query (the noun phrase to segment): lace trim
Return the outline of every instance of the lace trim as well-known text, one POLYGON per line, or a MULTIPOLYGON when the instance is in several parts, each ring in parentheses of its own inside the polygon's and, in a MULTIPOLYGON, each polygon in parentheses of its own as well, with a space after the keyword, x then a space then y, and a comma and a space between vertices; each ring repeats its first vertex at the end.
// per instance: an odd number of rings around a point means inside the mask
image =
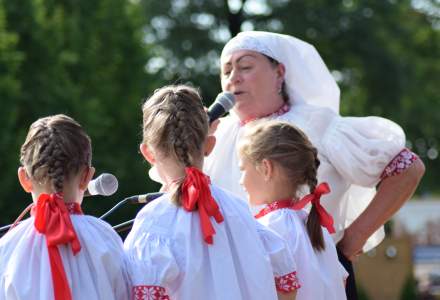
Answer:
POLYGON ((140 286, 133 286, 133 299, 136 300, 168 300, 170 299, 168 295, 166 293, 165 288, 158 286, 138 285, 140 286))
POLYGON ((240 125, 243 126, 250 122, 254 121, 258 119, 266 118, 270 118, 280 116, 290 111, 291 106, 289 103, 285 103, 276 111, 275 112, 259 118, 255 117, 256 118, 251 118, 241 121, 240 120, 240 125))
POLYGON ((390 162, 384 170, 380 178, 383 179, 400 174, 411 166, 418 158, 418 156, 407 148, 405 148, 390 162))
POLYGON ((275 277, 275 282, 277 291, 284 293, 289 293, 300 288, 301 286, 296 275, 296 272, 294 272, 281 276, 275 277))
POLYGON ((261 53, 275 59, 274 55, 270 49, 263 43, 258 39, 252 37, 244 36, 236 37, 230 40, 226 45, 222 52, 222 58, 239 50, 249 50, 261 53))

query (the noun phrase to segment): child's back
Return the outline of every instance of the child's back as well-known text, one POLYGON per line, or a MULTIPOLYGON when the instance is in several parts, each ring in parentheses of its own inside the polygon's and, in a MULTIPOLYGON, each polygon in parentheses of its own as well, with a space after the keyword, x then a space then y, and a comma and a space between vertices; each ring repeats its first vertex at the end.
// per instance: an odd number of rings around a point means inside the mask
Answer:
MULTIPOLYGON (((83 300, 116 299, 129 299, 128 275, 126 270, 121 239, 108 224, 94 217, 76 214, 71 216, 72 223, 81 246, 81 250, 76 255, 72 253, 71 246, 61 245, 58 248, 67 279, 72 293, 72 299, 83 300)), ((43 300, 54 299, 54 290, 45 235, 38 233, 34 226, 35 217, 23 221, 0 240, 0 299, 10 300, 21 299, 43 300)))
POLYGON ((109 225, 93 217, 82 215, 81 204, 86 189, 94 173, 94 169, 91 164, 92 158, 91 140, 79 124, 70 117, 63 115, 56 115, 39 119, 31 125, 25 141, 21 148, 20 160, 21 164, 18 170, 19 181, 24 190, 32 195, 33 200, 31 217, 14 228, 0 240, 0 299, 35 300, 43 299, 68 300, 129 299, 129 286, 121 240, 109 225))
MULTIPOLYGON (((257 219, 260 223, 275 231, 285 239, 292 251, 297 267, 297 275, 301 285, 297 292, 297 300, 305 299, 324 300, 339 300, 346 299, 345 293, 344 282, 348 274, 339 262, 333 241, 326 229, 322 230, 325 247, 322 251, 315 251, 312 246, 306 228, 307 213, 303 210, 298 211, 288 208, 275 208, 257 219)), ((275 207, 274 203, 268 207, 275 207)))
POLYGON ((287 267, 279 273, 289 273, 289 259, 285 257, 285 244, 270 232, 258 232, 255 222, 244 203, 222 189, 211 185, 211 191, 225 220, 219 224, 212 222, 215 232, 212 246, 203 241, 198 212, 188 212, 172 203, 169 196, 165 195, 144 207, 137 217, 133 228, 124 244, 133 269, 131 277, 138 299, 146 299, 139 296, 154 287, 145 287, 145 282, 150 286, 158 286, 164 288, 171 299, 244 299, 276 299, 275 284, 269 256, 276 257, 287 267), (261 235, 267 244, 271 244, 272 253, 268 256, 261 235))

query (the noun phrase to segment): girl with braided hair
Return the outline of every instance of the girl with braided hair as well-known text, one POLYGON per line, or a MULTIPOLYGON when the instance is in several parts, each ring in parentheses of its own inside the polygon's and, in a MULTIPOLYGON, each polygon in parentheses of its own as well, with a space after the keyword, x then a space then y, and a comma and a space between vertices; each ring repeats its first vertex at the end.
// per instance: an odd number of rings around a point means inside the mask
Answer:
POLYGON ((83 215, 80 205, 85 191, 94 173, 94 169, 91 165, 92 151, 90 138, 76 121, 66 115, 55 115, 39 119, 32 124, 21 150, 20 161, 22 166, 18 170, 19 181, 25 191, 32 194, 33 202, 31 217, 21 222, 3 237, 0 241, 0 300, 45 300, 49 299, 60 300, 82 299, 95 300, 124 300, 130 298, 128 276, 121 239, 108 224, 92 216, 83 215))
POLYGON ((317 184, 317 172, 320 162, 317 156, 317 150, 310 142, 302 131, 287 122, 275 121, 256 121, 247 127, 239 144, 240 168, 242 172, 241 182, 248 195, 248 199, 251 205, 257 206, 265 205, 255 216, 259 222, 275 231, 285 239, 293 253, 297 268, 297 277, 300 283, 297 287, 297 300, 305 299, 324 300, 337 300, 346 299, 344 284, 347 273, 338 260, 335 246, 330 234, 334 232, 332 217, 327 213, 320 203, 321 196, 331 191, 327 183, 317 184), (303 197, 299 198, 305 187, 310 189, 310 193, 303 197), (311 202, 310 214, 301 209, 311 202), (327 229, 322 230, 321 225, 327 229))
MULTIPOLYGON (((205 299, 264 300, 277 299, 276 282, 282 281, 284 275, 292 273, 295 267, 283 239, 254 220, 245 203, 226 191, 210 183, 210 179, 202 171, 204 156, 208 155, 215 143, 215 138, 208 135, 208 118, 199 95, 195 89, 184 85, 164 87, 156 91, 153 95, 143 106, 143 139, 140 150, 145 159, 156 168, 166 191, 164 195, 144 207, 137 216, 132 229, 125 241, 124 245, 131 268, 134 299, 205 299)), ((286 284, 280 288, 288 293, 291 286, 286 284)))

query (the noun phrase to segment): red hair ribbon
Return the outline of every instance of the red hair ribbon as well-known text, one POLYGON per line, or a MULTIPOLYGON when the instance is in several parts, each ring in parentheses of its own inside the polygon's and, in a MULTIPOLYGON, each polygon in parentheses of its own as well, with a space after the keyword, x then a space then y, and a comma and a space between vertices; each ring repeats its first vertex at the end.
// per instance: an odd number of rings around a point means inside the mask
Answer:
POLYGON ((321 196, 330 192, 330 189, 328 184, 324 182, 320 184, 316 187, 314 192, 305 196, 297 202, 295 202, 292 206, 293 209, 297 210, 301 209, 310 202, 315 208, 318 214, 321 225, 326 228, 331 234, 336 232, 333 226, 334 222, 332 217, 325 209, 321 204, 320 201, 321 196))
POLYGON ((210 182, 209 177, 195 167, 185 167, 186 177, 182 185, 182 205, 186 211, 193 211, 198 209, 200 217, 201 228, 204 240, 209 244, 213 244, 213 235, 215 234, 215 230, 211 224, 210 217, 214 217, 217 223, 221 223, 224 219, 215 200, 212 196, 209 186, 210 182))
MULTIPOLYGON (((38 232, 45 235, 48 249, 55 299, 58 300, 71 300, 72 298, 70 289, 65 272, 61 257, 57 246, 70 243, 73 254, 75 255, 80 251, 81 246, 71 221, 69 212, 60 194, 41 194, 38 199, 36 207, 34 207, 33 212, 35 216, 35 221, 34 226, 38 232)), ((80 208, 76 213, 81 213, 80 208)))

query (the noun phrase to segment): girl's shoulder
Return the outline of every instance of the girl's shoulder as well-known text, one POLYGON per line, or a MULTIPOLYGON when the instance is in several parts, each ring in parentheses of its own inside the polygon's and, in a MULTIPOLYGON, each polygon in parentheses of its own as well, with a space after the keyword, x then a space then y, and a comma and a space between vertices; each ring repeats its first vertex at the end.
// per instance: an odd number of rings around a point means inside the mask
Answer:
POLYGON ((29 239, 28 238, 33 235, 37 233, 34 227, 34 217, 29 218, 22 221, 8 232, 0 238, 0 257, 3 259, 8 252, 12 251, 23 240, 29 239))
POLYGON ((266 214, 262 217, 258 219, 260 223, 268 227, 283 237, 289 244, 292 249, 296 249, 297 245, 308 241, 308 237, 306 229, 305 224, 307 217, 307 213, 304 211, 297 211, 287 208, 281 208, 283 209, 278 209, 266 214))
POLYGON ((223 214, 231 216, 238 216, 251 219, 253 218, 248 205, 245 200, 241 198, 237 195, 225 189, 219 187, 213 184, 210 185, 212 195, 216 201, 220 208, 223 214))
POLYGON ((84 238, 86 236, 95 237, 99 237, 108 242, 109 243, 116 243, 119 248, 122 241, 120 237, 110 224, 103 220, 91 215, 71 215, 71 219, 76 231, 78 235, 84 238))
POLYGON ((305 210, 294 210, 290 208, 279 208, 277 209, 271 209, 265 212, 263 216, 259 218, 262 222, 267 223, 278 223, 276 222, 290 223, 294 226, 303 226, 307 218, 308 214, 305 210))

